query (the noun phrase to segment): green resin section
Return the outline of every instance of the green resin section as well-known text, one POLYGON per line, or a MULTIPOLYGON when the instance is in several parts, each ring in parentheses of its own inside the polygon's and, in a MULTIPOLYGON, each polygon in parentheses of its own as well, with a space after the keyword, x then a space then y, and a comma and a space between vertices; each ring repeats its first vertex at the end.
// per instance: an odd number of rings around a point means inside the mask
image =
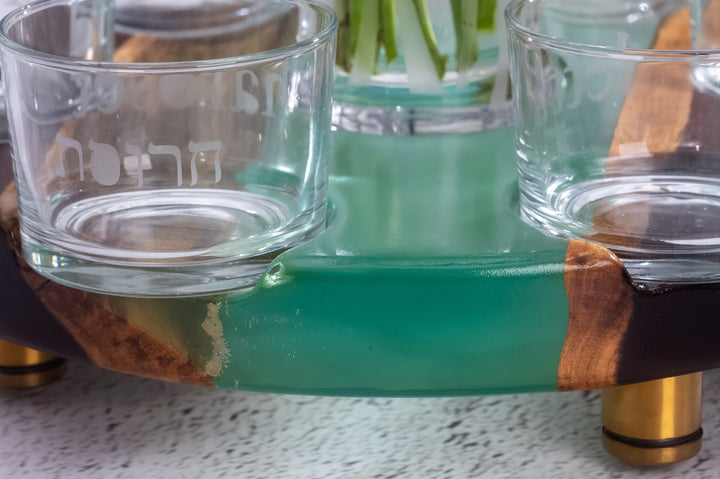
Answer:
POLYGON ((556 389, 556 372, 569 318, 563 273, 567 240, 547 237, 522 222, 518 215, 515 156, 512 130, 504 129, 474 134, 414 137, 361 135, 339 131, 334 133, 335 152, 330 165, 330 195, 332 206, 328 227, 320 236, 279 256, 253 292, 225 297, 219 310, 224 346, 224 366, 216 381, 217 387, 304 394, 400 396, 431 396, 547 390, 556 389))

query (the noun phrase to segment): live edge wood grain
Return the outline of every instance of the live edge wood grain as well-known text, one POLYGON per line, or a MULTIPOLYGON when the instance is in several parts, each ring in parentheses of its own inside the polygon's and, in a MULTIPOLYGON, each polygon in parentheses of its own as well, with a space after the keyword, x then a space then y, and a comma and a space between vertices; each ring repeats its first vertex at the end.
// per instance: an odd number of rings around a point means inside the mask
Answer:
MULTIPOLYGON (((190 359, 187 354, 174 348, 126 318, 117 314, 105 305, 101 296, 60 285, 44 278, 30 268, 20 254, 18 238, 19 234, 15 188, 12 183, 0 196, 0 241, 8 240, 14 249, 18 266, 25 281, 45 307, 71 336, 92 362, 104 368, 120 372, 162 380, 210 386, 213 378, 190 359)), ((51 337, 47 346, 52 352, 63 354, 63 344, 53 343, 51 337)), ((5 337, 11 337, 13 332, 9 332, 5 337)), ((36 348, 44 345, 35 343, 36 348)), ((44 342, 38 338, 39 343, 44 342)))
POLYGON ((616 382, 620 345, 632 316, 634 288, 629 284, 625 270, 620 260, 608 249, 587 242, 572 240, 567 249, 564 278, 569 305, 569 316, 567 336, 562 350, 557 382, 559 390, 590 389, 607 386, 616 382))

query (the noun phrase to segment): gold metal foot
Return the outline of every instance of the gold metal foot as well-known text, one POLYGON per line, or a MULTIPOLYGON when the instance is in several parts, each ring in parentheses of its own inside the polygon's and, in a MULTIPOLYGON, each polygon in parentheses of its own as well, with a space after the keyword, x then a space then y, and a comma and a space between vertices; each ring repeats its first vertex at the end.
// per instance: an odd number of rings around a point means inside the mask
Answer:
POLYGON ((35 387, 51 383, 62 377, 66 370, 66 360, 45 353, 0 339, 0 389, 22 389, 35 387))
POLYGON ((602 406, 603 444, 606 451, 622 461, 636 465, 660 465, 684 461, 696 455, 701 450, 702 427, 702 373, 685 375, 629 385, 613 387, 603 390, 602 406))

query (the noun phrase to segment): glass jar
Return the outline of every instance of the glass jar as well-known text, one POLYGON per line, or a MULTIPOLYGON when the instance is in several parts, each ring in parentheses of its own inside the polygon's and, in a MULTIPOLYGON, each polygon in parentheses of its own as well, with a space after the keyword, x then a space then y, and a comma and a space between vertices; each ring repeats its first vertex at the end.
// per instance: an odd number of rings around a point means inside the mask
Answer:
POLYGON ((413 134, 473 131, 508 125, 510 119, 503 12, 506 0, 323 0, 334 7, 340 22, 336 67, 334 122, 336 126, 353 131, 383 134, 413 134))

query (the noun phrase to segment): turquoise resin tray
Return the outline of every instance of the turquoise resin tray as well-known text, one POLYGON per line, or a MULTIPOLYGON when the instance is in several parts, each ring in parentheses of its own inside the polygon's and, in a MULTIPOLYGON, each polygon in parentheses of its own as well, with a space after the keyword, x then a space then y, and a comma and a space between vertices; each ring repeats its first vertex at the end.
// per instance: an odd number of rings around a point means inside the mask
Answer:
MULTIPOLYGON (((330 195, 333 206, 326 231, 312 241, 279 255, 253 292, 202 298, 155 300, 101 296, 67 288, 48 281, 21 267, 9 248, 0 248, 1 299, 6 306, 0 319, 0 337, 62 355, 85 358, 109 369, 167 380, 242 389, 304 394, 427 396, 602 387, 690 372, 720 365, 715 343, 716 322, 704 308, 717 303, 718 292, 713 286, 673 289, 649 295, 634 287, 618 259, 608 251, 587 243, 547 237, 522 222, 518 215, 514 147, 511 129, 503 129, 474 134, 418 137, 377 136, 335 132, 335 154, 331 161, 330 195)), ((13 239, 12 207, 4 203, 4 227, 13 239)))
POLYGON ((549 238, 524 225, 516 213, 515 156, 511 130, 497 130, 481 134, 434 137, 397 137, 336 133, 330 195, 335 207, 326 232, 316 239, 279 257, 259 287, 247 296, 229 297, 221 310, 221 320, 234 334, 225 336, 232 358, 215 382, 222 386, 241 386, 264 390, 283 389, 299 392, 358 394, 452 394, 523 389, 553 389, 567 322, 568 308, 563 286, 563 264, 567 242, 549 238))

